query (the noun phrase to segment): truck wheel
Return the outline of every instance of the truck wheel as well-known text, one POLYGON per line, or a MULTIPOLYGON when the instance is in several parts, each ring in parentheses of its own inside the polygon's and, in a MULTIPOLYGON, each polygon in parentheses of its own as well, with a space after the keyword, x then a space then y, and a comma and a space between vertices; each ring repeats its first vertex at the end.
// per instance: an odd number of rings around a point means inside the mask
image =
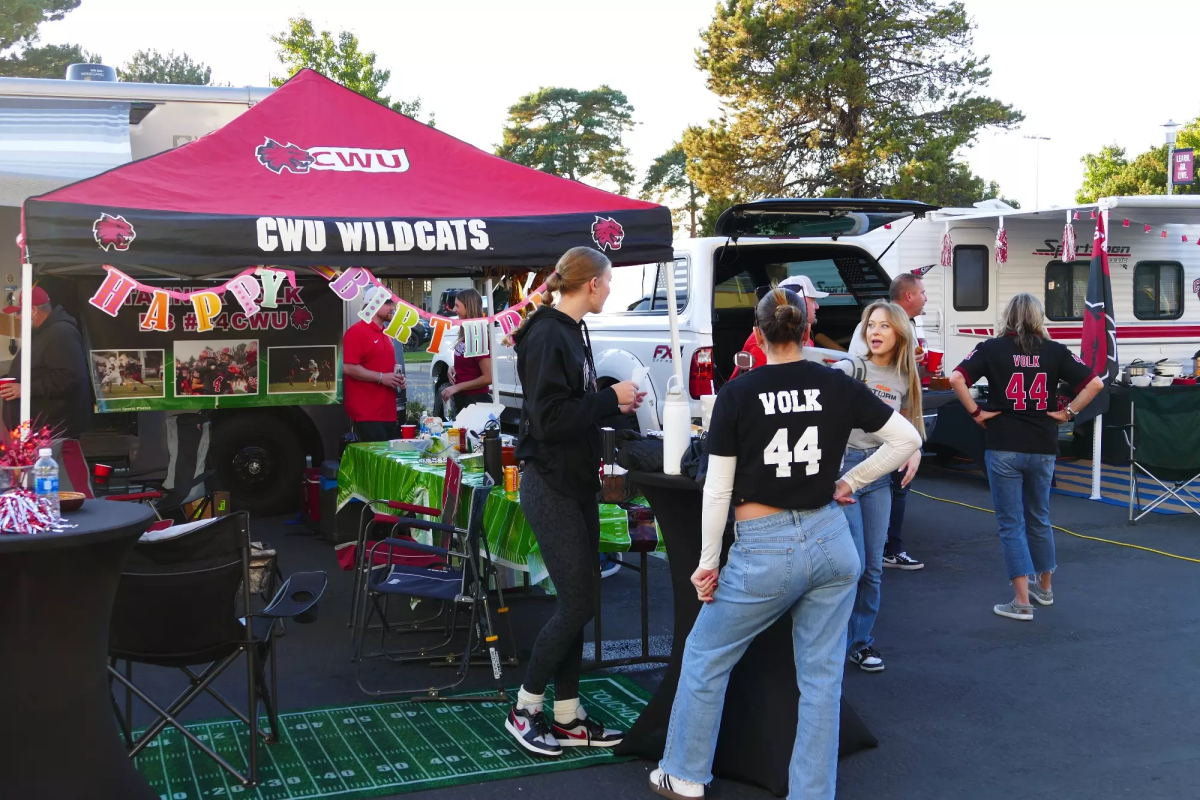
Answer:
POLYGON ((432 415, 438 417, 445 419, 445 412, 444 403, 441 396, 441 391, 450 385, 446 371, 443 367, 433 379, 433 390, 432 415))
POLYGON ((233 508, 259 515, 275 515, 295 510, 299 503, 304 454, 298 434, 284 421, 268 414, 252 413, 230 417, 219 424, 214 431, 215 441, 213 463, 230 494, 233 508))

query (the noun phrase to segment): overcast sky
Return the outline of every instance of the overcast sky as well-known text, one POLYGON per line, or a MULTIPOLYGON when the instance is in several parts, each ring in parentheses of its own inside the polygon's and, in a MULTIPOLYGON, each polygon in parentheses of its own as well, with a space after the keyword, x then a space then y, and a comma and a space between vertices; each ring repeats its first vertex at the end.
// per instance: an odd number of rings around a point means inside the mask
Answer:
MULTIPOLYGON (((605 83, 628 94, 639 124, 627 140, 638 173, 678 138, 687 124, 702 123, 719 112, 719 100, 708 91, 694 58, 699 32, 713 16, 713 0, 609 0, 599 3, 528 0, 443 0, 439 2, 348 0, 211 0, 188 4, 151 0, 87 0, 63 21, 43 25, 43 43, 76 43, 102 54, 105 64, 122 65, 134 51, 148 47, 185 53, 212 66, 214 81, 261 85, 282 71, 268 36, 284 29, 288 16, 307 14, 319 29, 353 30, 364 49, 377 52, 379 66, 392 69, 390 91, 394 97, 418 97, 436 115, 438 127, 490 152, 499 141, 508 106, 524 93, 546 85, 592 88, 605 83)), ((1081 180, 1080 156, 1113 141, 1136 153, 1163 141, 1162 122, 1196 118, 1200 108, 1189 30, 1196 18, 1186 2, 1081 0, 965 0, 976 23, 975 52, 989 55, 994 77, 985 91, 1025 112, 1026 120, 1018 132, 983 134, 977 145, 963 154, 979 176, 1000 181, 1002 192, 1027 207, 1071 204, 1081 180), (1051 137, 1040 145, 1040 181, 1035 181, 1037 146, 1025 133, 1051 137), (1184 33, 1174 44, 1168 41, 1171 29, 1184 33)))

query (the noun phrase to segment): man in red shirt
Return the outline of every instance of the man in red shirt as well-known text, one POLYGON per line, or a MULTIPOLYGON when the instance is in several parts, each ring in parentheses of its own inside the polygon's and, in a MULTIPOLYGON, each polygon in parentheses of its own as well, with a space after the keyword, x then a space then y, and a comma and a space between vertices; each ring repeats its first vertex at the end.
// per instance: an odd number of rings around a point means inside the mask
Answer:
POLYGON ((405 388, 405 377, 395 371, 396 362, 392 339, 383 332, 395 313, 395 304, 388 289, 370 285, 364 291, 364 301, 369 303, 376 292, 386 292, 389 299, 380 308, 371 322, 358 321, 347 330, 343 339, 344 404, 358 440, 364 442, 386 441, 400 436, 397 414, 397 392, 405 388))
MULTIPOLYGON (((811 324, 816 322, 816 312, 819 307, 818 298, 828 297, 828 293, 817 290, 808 277, 803 275, 787 277, 777 285, 781 288, 788 288, 805 298, 810 327, 802 346, 814 346, 811 337, 811 324)), ((766 365, 767 361, 765 354, 757 344, 752 330, 741 350, 752 354, 755 368, 766 365)), ((770 287, 761 287, 756 293, 756 297, 759 301, 770 287)), ((741 370, 735 369, 730 379, 736 378, 741 370)))

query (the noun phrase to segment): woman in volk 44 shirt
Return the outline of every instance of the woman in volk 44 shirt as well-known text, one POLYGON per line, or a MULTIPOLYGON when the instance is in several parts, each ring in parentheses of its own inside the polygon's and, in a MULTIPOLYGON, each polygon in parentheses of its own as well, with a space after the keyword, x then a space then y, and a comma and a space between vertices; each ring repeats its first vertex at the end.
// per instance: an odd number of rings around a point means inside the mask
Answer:
POLYGON ((601 252, 587 247, 575 247, 563 254, 546 283, 548 290, 540 305, 513 335, 523 399, 519 440, 514 454, 523 464, 520 503, 557 593, 555 611, 537 637, 527 664, 526 675, 505 726, 524 750, 543 756, 560 756, 565 746, 613 747, 623 739, 623 732, 606 729, 586 714, 578 695, 585 626, 592 619, 599 578, 598 559, 600 528, 597 496, 600 488, 601 444, 600 419, 620 413, 635 413, 645 394, 628 380, 599 390, 584 315, 601 311, 610 291, 611 263, 601 252), (552 679, 556 687, 552 721, 544 713, 544 691, 552 679))
MULTIPOLYGON (((850 622, 847 653, 851 662, 868 672, 881 672, 885 667, 881 654, 874 647, 872 632, 880 608, 882 567, 892 508, 892 475, 886 475, 855 492, 856 504, 846 507, 845 511, 864 569, 859 581, 850 622)), ((916 342, 909 319, 902 306, 886 301, 875 301, 866 308, 858 332, 866 349, 864 384, 891 408, 902 413, 924 437, 921 388, 915 357, 916 342)), ((852 470, 874 454, 883 443, 879 436, 856 429, 851 434, 844 457, 843 471, 852 470)), ((920 467, 921 455, 918 450, 902 467, 901 488, 907 487, 920 467)), ((842 361, 833 366, 853 374, 852 361, 842 361)))
POLYGON ((789 797, 815 800, 834 797, 839 729, 839 706, 848 623, 862 566, 840 503, 853 503, 852 493, 901 467, 922 441, 913 426, 857 380, 817 363, 802 360, 801 345, 808 327, 804 301, 790 290, 775 288, 756 307, 755 337, 767 355, 767 364, 726 384, 720 391, 711 418, 707 447, 709 464, 703 499, 701 560, 692 580, 704 605, 688 638, 663 759, 649 777, 652 791, 671 798, 701 798, 709 781, 729 675, 753 639, 785 613, 791 615, 800 700, 797 731, 789 771, 789 797), (852 429, 879 434, 884 443, 875 454, 838 479, 842 456, 852 429), (735 540, 724 568, 718 565, 730 502, 735 506, 735 540))
POLYGON ((1050 578, 1056 567, 1053 534, 1049 517, 1049 496, 1057 452, 1058 426, 1070 420, 1103 389, 1103 383, 1068 347, 1049 339, 1043 326, 1044 315, 1041 303, 1031 293, 1013 295, 1004 312, 1004 320, 995 337, 978 345, 949 378, 956 395, 976 422, 985 428, 985 459, 1006 569, 1016 596, 1012 601, 994 606, 995 614, 1025 622, 1034 618, 1030 597, 1045 607, 1054 604, 1050 578), (1077 394, 1063 411, 1056 411, 1056 389, 1060 380, 1066 381, 1077 394), (970 394, 969 387, 984 377, 988 382, 987 409, 977 404, 970 394))

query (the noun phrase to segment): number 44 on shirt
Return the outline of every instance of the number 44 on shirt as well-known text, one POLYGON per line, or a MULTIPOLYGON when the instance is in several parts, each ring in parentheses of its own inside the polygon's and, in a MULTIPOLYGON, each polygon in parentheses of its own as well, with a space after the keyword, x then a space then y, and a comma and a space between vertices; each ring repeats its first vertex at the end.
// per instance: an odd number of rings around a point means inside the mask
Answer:
POLYGON ((776 478, 790 478, 792 474, 790 464, 805 463, 805 475, 815 475, 819 470, 820 459, 822 454, 818 444, 818 427, 812 426, 804 429, 794 446, 789 448, 788 428, 779 428, 764 450, 763 457, 764 464, 776 466, 776 478))

